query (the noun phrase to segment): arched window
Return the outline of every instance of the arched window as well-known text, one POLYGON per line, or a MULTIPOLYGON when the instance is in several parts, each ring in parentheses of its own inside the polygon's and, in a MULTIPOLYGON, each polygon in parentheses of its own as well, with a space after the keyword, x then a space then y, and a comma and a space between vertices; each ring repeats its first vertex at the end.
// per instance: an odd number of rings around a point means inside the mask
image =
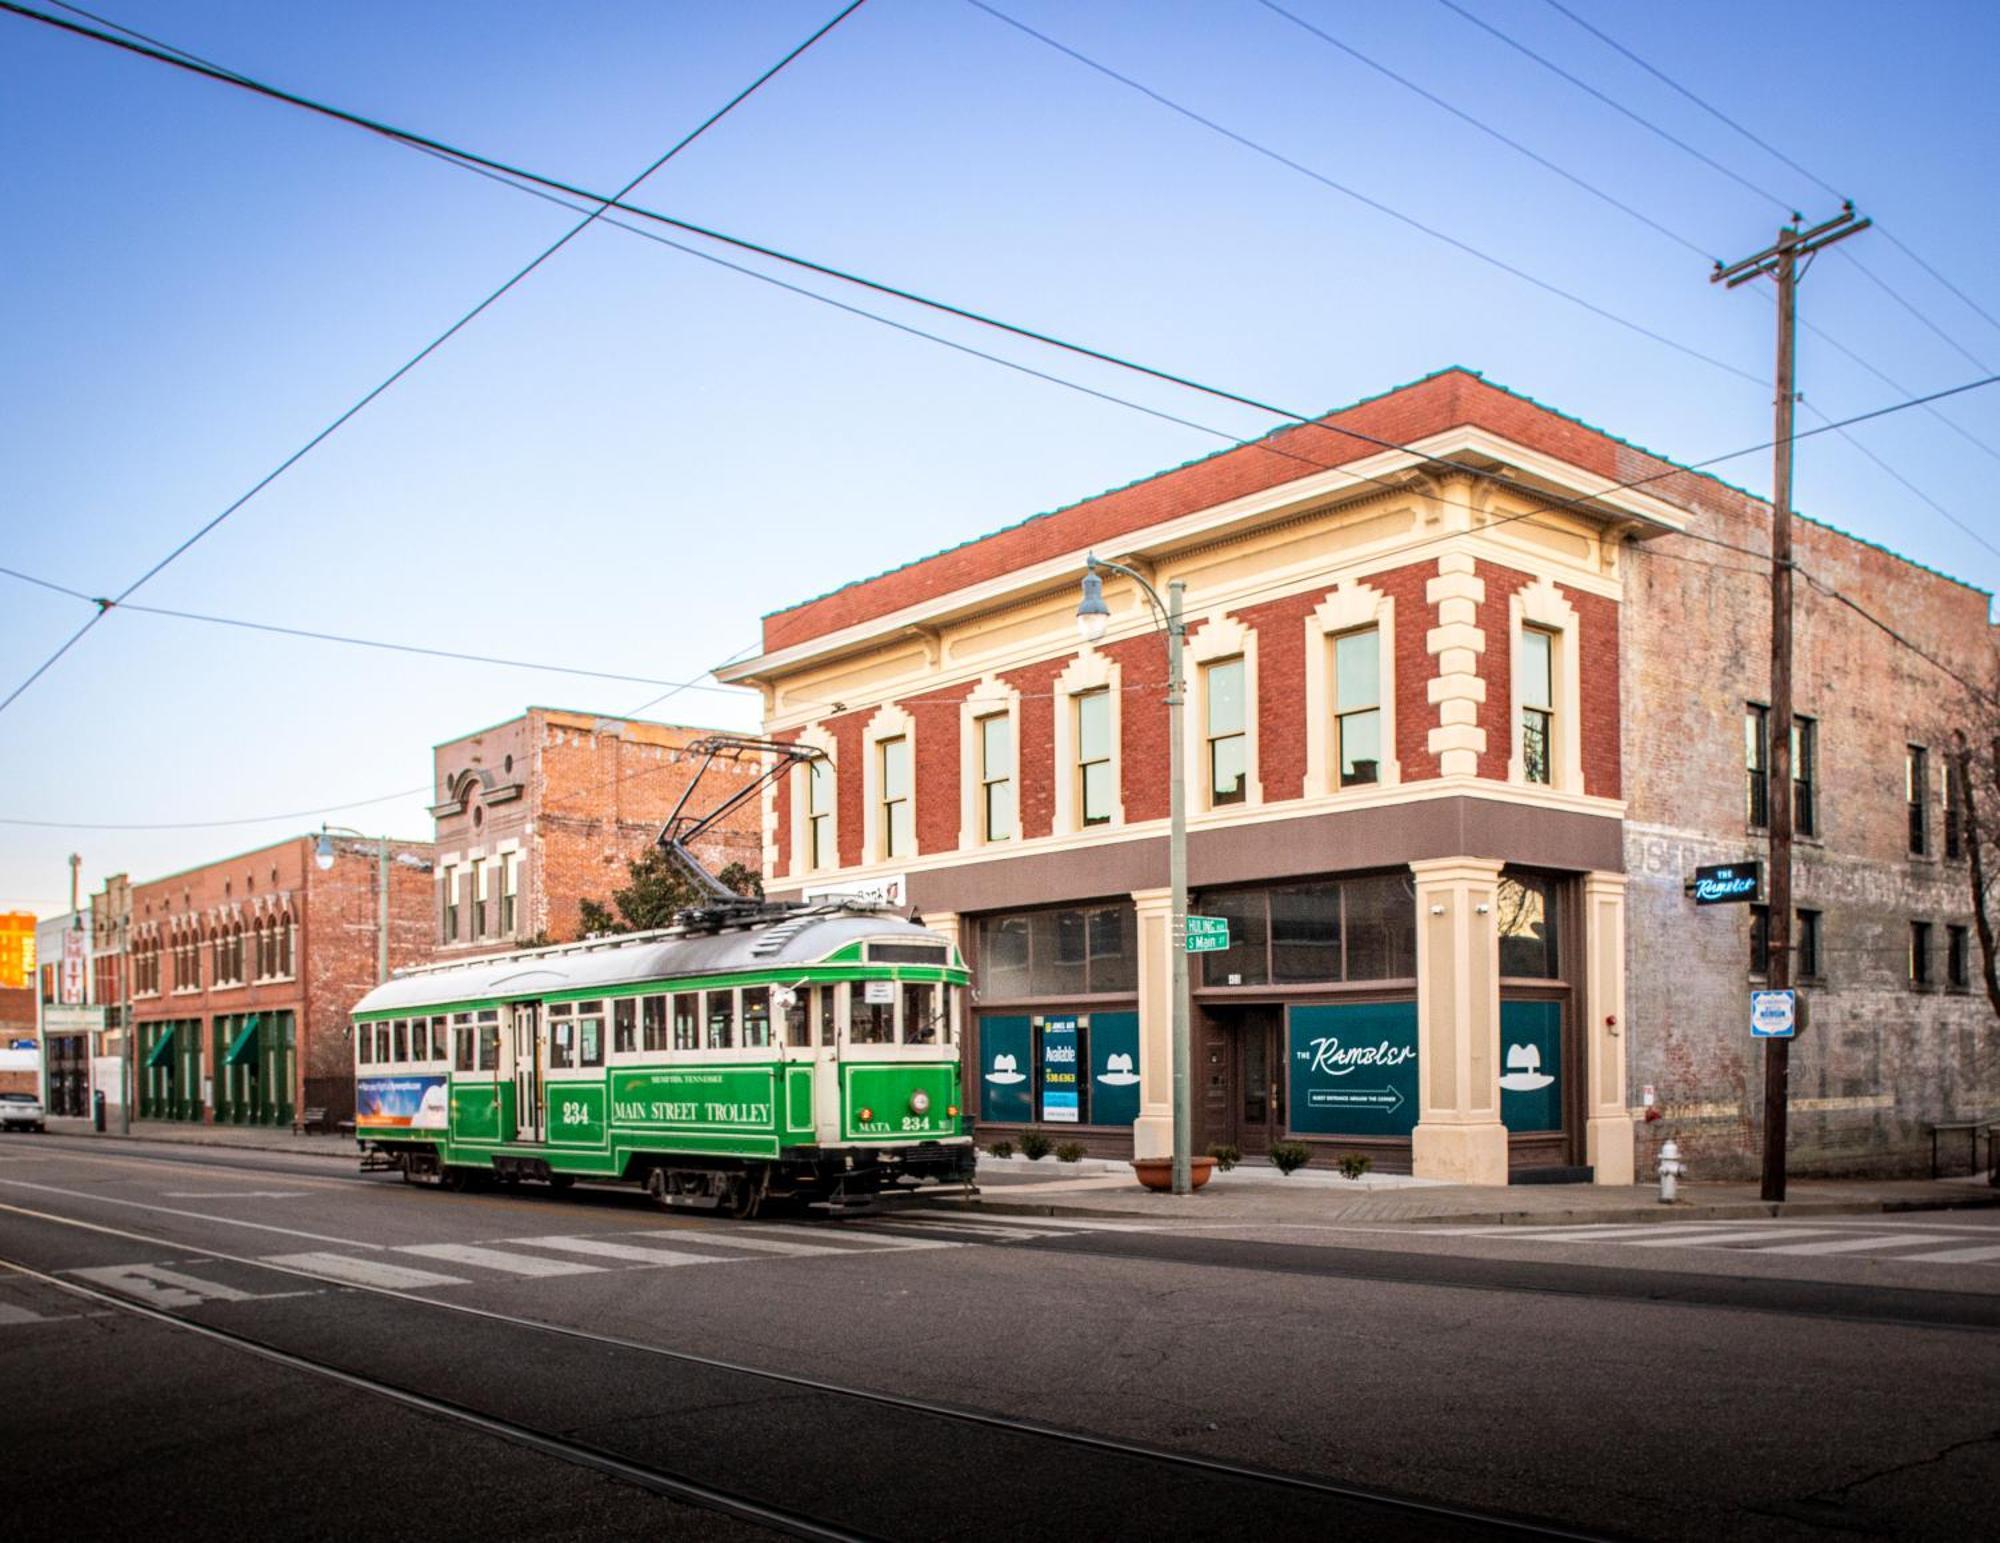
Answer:
POLYGON ((293 973, 293 952, 295 932, 295 924, 290 913, 286 911, 280 915, 277 927, 277 974, 289 978, 293 973))

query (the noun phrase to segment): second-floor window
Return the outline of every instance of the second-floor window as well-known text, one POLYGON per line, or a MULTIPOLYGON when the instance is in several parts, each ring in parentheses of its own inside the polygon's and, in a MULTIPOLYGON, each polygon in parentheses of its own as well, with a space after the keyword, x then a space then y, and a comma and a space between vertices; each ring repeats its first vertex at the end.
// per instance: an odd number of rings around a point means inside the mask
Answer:
POLYGON ((1969 989, 1970 983, 1969 939, 1967 926, 1950 924, 1947 928, 1947 983, 1952 989, 1960 990, 1969 989))
POLYGON ((442 890, 443 902, 441 932, 444 941, 449 942, 457 940, 459 933, 459 906, 458 873, 457 868, 446 866, 442 871, 442 890))
POLYGON ((1113 802, 1109 690, 1097 690, 1075 697, 1079 823, 1086 826, 1108 823, 1112 816, 1113 802))
POLYGON ((1341 787, 1375 783, 1379 780, 1381 753, 1380 640, 1378 629, 1370 628, 1341 635, 1334 642, 1336 753, 1341 787))
POLYGON ((1927 791, 1928 787, 1928 755, 1925 747, 1912 745, 1906 747, 1906 801, 1908 809, 1908 850, 1913 855, 1927 855, 1929 850, 1927 791))
POLYGON ((1524 626, 1521 633, 1519 680, 1516 685, 1521 721, 1523 775, 1528 782, 1551 784, 1555 730, 1553 700, 1555 639, 1552 633, 1540 627, 1524 626))
POLYGON ((982 837, 987 841, 1008 840, 1014 835, 1015 807, 1013 773, 1013 740, 1011 719, 1005 712, 978 718, 975 725, 979 757, 982 837))
POLYGON ((1912 921, 1910 925, 1908 970, 1910 985, 1917 987, 1928 987, 1932 982, 1931 949, 1931 924, 1926 921, 1912 921))
POLYGON ((488 935, 489 902, 492 878, 492 864, 482 862, 474 866, 470 873, 472 934, 477 939, 488 935))
POLYGON ((806 774, 806 854, 808 867, 815 870, 827 869, 835 865, 833 814, 835 791, 833 765, 828 759, 822 757, 809 762, 806 774))
POLYGON ((1752 703, 1745 710, 1745 759, 1747 782, 1747 824, 1754 829, 1763 829, 1769 826, 1769 710, 1767 706, 1752 703))
POLYGON ((509 938, 515 934, 517 916, 519 859, 517 855, 509 853, 501 858, 500 933, 509 938))
POLYGON ((1791 734, 1791 770, 1793 782, 1793 829, 1797 835, 1812 836, 1817 835, 1816 772, 1817 751, 1816 720, 1794 716, 1791 734))
POLYGON ((1964 788, 1960 764, 1948 756, 1945 765, 1944 854, 1946 859, 1956 861, 1964 855, 1963 822, 1964 788))
POLYGON ((1206 737, 1211 806, 1220 806, 1243 802, 1247 794, 1247 721, 1244 660, 1240 657, 1211 664, 1206 668, 1206 737))
POLYGON ((1796 918, 1794 943, 1797 966, 1795 977, 1802 980, 1815 980, 1822 976, 1821 913, 1814 910, 1800 910, 1795 913, 1796 918))
POLYGON ((899 736, 881 741, 878 746, 879 766, 881 855, 885 858, 908 856, 914 851, 913 816, 911 799, 909 739, 899 736))

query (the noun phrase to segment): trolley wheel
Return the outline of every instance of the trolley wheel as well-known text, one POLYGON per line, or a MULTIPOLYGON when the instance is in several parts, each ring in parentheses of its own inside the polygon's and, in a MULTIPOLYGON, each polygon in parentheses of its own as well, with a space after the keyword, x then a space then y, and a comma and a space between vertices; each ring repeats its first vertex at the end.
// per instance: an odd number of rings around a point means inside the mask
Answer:
POLYGON ((438 1182, 441 1188, 454 1193, 462 1193, 470 1189, 474 1181, 474 1172, 467 1168, 456 1165, 444 1167, 441 1171, 438 1182))
POLYGON ((573 1187, 575 1180, 574 1176, 566 1173, 551 1173, 547 1181, 551 1190, 559 1192, 568 1190, 573 1187))

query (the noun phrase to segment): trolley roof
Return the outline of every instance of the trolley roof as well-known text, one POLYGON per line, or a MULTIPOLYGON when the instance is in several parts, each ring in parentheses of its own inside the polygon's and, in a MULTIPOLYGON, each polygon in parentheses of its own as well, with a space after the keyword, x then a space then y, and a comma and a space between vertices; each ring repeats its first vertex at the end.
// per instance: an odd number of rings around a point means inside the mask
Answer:
POLYGON ((895 915, 839 909, 782 915, 769 921, 715 931, 650 933, 627 938, 607 938, 500 956, 426 966, 403 973, 370 991, 351 1009, 354 1016, 421 1010, 453 1003, 505 1000, 699 976, 775 969, 822 962, 848 944, 860 941, 927 942, 949 947, 948 939, 895 915))

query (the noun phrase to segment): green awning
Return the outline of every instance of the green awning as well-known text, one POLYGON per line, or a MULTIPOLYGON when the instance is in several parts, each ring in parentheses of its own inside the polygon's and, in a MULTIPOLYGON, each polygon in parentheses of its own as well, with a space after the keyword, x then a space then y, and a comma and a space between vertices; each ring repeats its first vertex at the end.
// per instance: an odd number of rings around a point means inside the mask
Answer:
POLYGON ((255 1062, 257 1032, 259 1020, 254 1014, 244 1022, 243 1026, 229 1046, 224 1058, 224 1065, 230 1067, 255 1062))
POLYGON ((174 1031, 170 1026, 154 1044, 145 1057, 145 1066, 149 1069, 158 1068, 169 1064, 174 1040, 174 1031))

